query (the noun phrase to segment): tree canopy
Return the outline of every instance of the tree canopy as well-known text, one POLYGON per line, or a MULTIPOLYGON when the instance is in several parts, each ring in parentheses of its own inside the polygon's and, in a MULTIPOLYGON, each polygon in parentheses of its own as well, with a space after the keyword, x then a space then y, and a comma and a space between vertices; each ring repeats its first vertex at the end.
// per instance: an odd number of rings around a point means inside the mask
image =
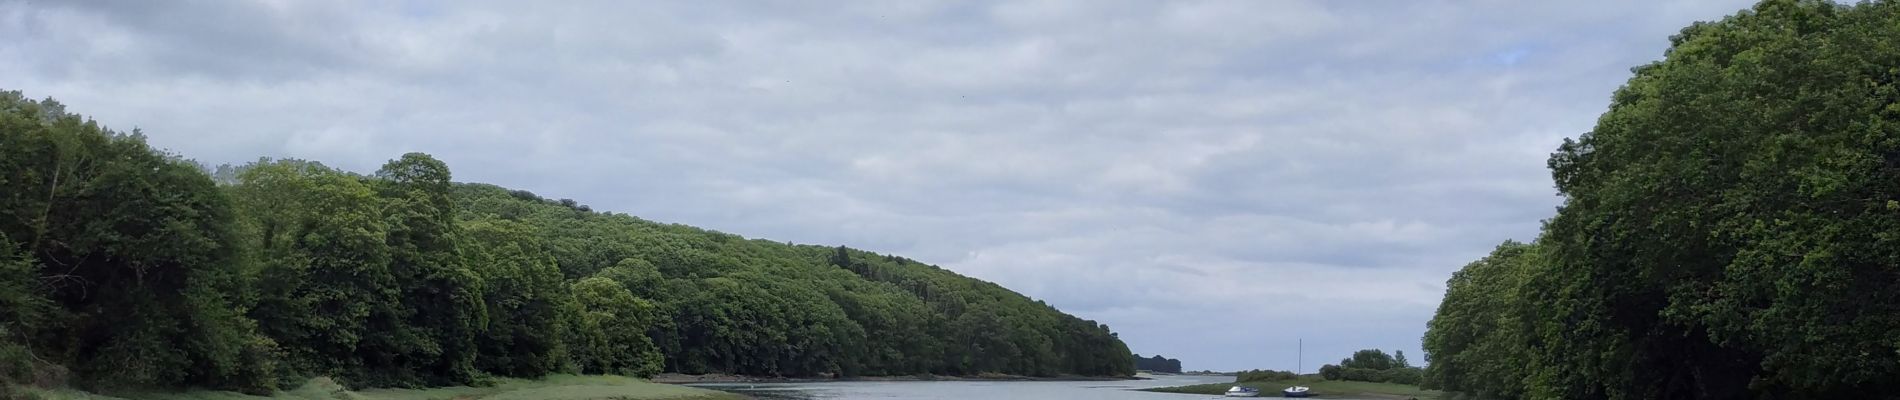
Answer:
POLYGON ((63 379, 82 386, 205 387, 261 393, 327 375, 354 387, 482 384, 492 377, 536 377, 557 372, 649 375, 663 371, 797 377, 918 374, 1133 375, 1135 358, 1107 326, 1072 316, 999 286, 900 257, 838 247, 784 244, 592 210, 586 205, 483 184, 454 183, 447 165, 424 153, 403 154, 368 176, 337 170, 314 161, 268 159, 215 169, 217 178, 193 162, 148 147, 139 132, 119 133, 66 111, 56 101, 28 101, 19 92, 0 93, 0 285, 0 385, 63 379))
POLYGON ((1139 370, 1170 373, 1182 373, 1181 361, 1177 359, 1172 359, 1157 355, 1147 358, 1143 358, 1139 354, 1135 354, 1136 368, 1139 370))
POLYGON ((1431 362, 1426 384, 1478 398, 1893 398, 1900 388, 1900 241, 1900 61, 1900 3, 1885 1, 1848 5, 1822 1, 1771 0, 1717 22, 1694 24, 1675 36, 1664 60, 1636 68, 1593 130, 1563 144, 1548 163, 1564 202, 1534 244, 1508 243, 1453 276, 1424 341, 1431 362))

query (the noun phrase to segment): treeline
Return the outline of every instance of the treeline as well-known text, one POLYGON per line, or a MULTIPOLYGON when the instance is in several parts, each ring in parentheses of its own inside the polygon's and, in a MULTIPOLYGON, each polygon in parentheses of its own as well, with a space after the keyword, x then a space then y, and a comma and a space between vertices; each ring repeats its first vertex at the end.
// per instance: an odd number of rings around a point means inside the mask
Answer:
POLYGON ((584 205, 481 184, 456 185, 455 192, 465 220, 519 223, 541 240, 562 276, 569 280, 602 277, 629 283, 635 297, 651 300, 662 319, 648 332, 664 356, 665 370, 688 373, 718 372, 772 376, 844 375, 981 374, 1124 376, 1134 374, 1133 355, 1108 326, 1075 317, 997 285, 904 258, 839 247, 787 244, 707 231, 683 225, 654 223, 627 215, 592 212, 584 205))
POLYGON ((1401 350, 1389 355, 1379 349, 1358 350, 1350 357, 1343 359, 1337 364, 1323 365, 1318 372, 1325 380, 1333 380, 1394 383, 1413 385, 1419 384, 1423 373, 1422 369, 1412 366, 1401 350))
POLYGON ((1135 354, 1136 369, 1147 371, 1171 373, 1182 373, 1180 360, 1167 358, 1157 355, 1147 358, 1143 358, 1139 354, 1135 354))
POLYGON ((448 166, 422 153, 405 154, 370 175, 357 175, 303 160, 264 160, 214 171, 149 147, 138 132, 119 133, 67 112, 57 102, 27 100, 19 92, 0 92, 0 255, 0 385, 71 383, 89 387, 203 387, 262 393, 328 375, 354 387, 482 384, 493 376, 532 377, 558 372, 648 375, 663 371, 805 377, 909 374, 1132 375, 1134 358, 1107 326, 1071 316, 996 285, 902 258, 836 247, 788 245, 594 211, 571 200, 554 200, 488 185, 452 183, 448 166))
POLYGON ((1533 243, 1506 242, 1453 275, 1423 342, 1430 359, 1424 384, 1479 399, 1900 398, 1900 210, 1900 18, 1900 2, 1884 1, 1847 5, 1821 1, 1768 1, 1718 22, 1694 24, 1673 37, 1665 60, 1637 68, 1592 131, 1562 145, 1548 162, 1564 202, 1533 243))
POLYGON ((1257 370, 1240 371, 1235 373, 1236 377, 1234 381, 1237 383, 1244 382, 1283 381, 1298 379, 1299 375, 1291 371, 1269 370, 1257 370))

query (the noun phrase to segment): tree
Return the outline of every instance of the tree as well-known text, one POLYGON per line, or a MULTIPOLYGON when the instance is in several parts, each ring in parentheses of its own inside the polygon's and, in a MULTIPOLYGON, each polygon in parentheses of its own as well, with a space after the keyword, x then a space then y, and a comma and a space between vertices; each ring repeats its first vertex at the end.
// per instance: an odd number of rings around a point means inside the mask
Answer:
POLYGON ((562 311, 574 300, 565 284, 562 274, 531 227, 509 221, 473 221, 463 224, 464 243, 463 250, 464 262, 480 277, 486 323, 476 340, 478 351, 476 366, 484 372, 507 376, 535 378, 564 369, 568 361, 568 348, 562 336, 568 315, 562 311))
POLYGON ((464 265, 456 240, 455 204, 450 197, 450 174, 446 165, 423 153, 409 153, 384 165, 376 174, 380 195, 391 204, 385 208, 390 230, 386 240, 391 250, 390 270, 398 282, 404 283, 401 296, 405 307, 399 316, 398 328, 363 349, 366 358, 381 370, 371 376, 389 380, 380 384, 401 385, 444 385, 476 382, 478 372, 474 365, 477 354, 475 336, 486 324, 479 278, 464 265))
POLYGON ((1374 382, 1385 382, 1405 384, 1418 384, 1421 380, 1423 373, 1421 369, 1407 365, 1401 352, 1395 357, 1377 349, 1366 349, 1355 352, 1352 356, 1342 360, 1338 365, 1326 365, 1321 367, 1319 371, 1322 377, 1329 380, 1340 380, 1374 382))
POLYGON ((664 278, 652 263, 636 258, 623 259, 613 266, 598 272, 597 276, 608 278, 624 286, 628 291, 636 296, 647 297, 658 295, 664 278))
POLYGON ((121 135, 67 113, 56 103, 27 101, 9 92, 0 96, 0 186, 15 190, 0 191, 0 387, 69 370, 80 387, 197 387, 262 393, 303 384, 306 377, 332 376, 350 387, 480 385, 494 375, 531 377, 560 372, 648 375, 667 370, 798 377, 913 374, 1132 375, 1135 359, 1109 326, 1069 315, 1002 287, 901 257, 834 247, 793 245, 650 221, 488 185, 452 183, 448 166, 422 153, 405 154, 368 177, 332 169, 314 161, 265 159, 209 172, 187 160, 150 149, 137 132, 121 135))
POLYGON ((584 314, 581 325, 581 335, 584 339, 575 342, 577 357, 585 373, 607 373, 637 376, 650 376, 661 371, 663 359, 656 345, 645 333, 658 317, 656 307, 646 300, 636 298, 620 283, 604 277, 594 277, 581 280, 573 284, 573 293, 584 314))
POLYGON ((1344 380, 1344 375, 1343 368, 1337 365, 1327 364, 1329 365, 1324 365, 1319 369, 1319 373, 1324 380, 1344 380))
POLYGON ((1406 358, 1402 350, 1394 352, 1394 366, 1398 368, 1410 368, 1411 366, 1409 362, 1406 358))
POLYGON ((1900 390, 1900 358, 1865 359, 1856 354, 1892 353, 1891 337, 1900 333, 1900 322, 1883 316, 1900 312, 1900 295, 1867 297, 1869 293, 1900 293, 1900 263, 1886 236, 1900 226, 1887 201, 1900 194, 1892 156, 1900 152, 1893 101, 1897 88, 1891 68, 1900 51, 1891 28, 1900 22, 1900 10, 1892 2, 1851 6, 1819 1, 1767 1, 1720 22, 1693 25, 1674 38, 1667 60, 1639 68, 1592 131, 1564 144, 1549 162, 1565 203, 1548 225, 1544 240, 1551 265, 1539 289, 1558 294, 1547 309, 1585 329, 1549 328, 1541 354, 1564 365, 1535 385, 1551 395, 1650 398, 1703 397, 1835 397, 1900 390))
POLYGON ((1508 399, 1526 396, 1530 372, 1540 363, 1532 357, 1533 330, 1539 322, 1522 301, 1532 294, 1524 287, 1540 266, 1537 246, 1507 240, 1486 257, 1469 264, 1454 274, 1447 283, 1446 293, 1435 316, 1428 324, 1423 346, 1432 362, 1424 371, 1421 386, 1463 393, 1477 399, 1508 399))
POLYGON ((384 241, 387 229, 381 215, 382 202, 362 180, 304 160, 261 161, 233 169, 235 182, 228 189, 239 214, 239 244, 251 250, 247 253, 257 271, 257 299, 248 316, 257 321, 260 331, 283 347, 282 374, 286 385, 300 384, 299 377, 325 375, 354 380, 366 379, 369 373, 356 350, 365 338, 382 334, 370 321, 397 315, 400 299, 392 294, 399 286, 388 270, 389 248, 384 241))
POLYGON ((1340 366, 1347 368, 1354 368, 1374 370, 1385 370, 1393 368, 1397 365, 1392 356, 1378 349, 1367 349, 1357 351, 1350 357, 1341 361, 1340 366))
POLYGON ((997 373, 1005 371, 1009 361, 1021 355, 1021 350, 1007 335, 1002 317, 990 310, 980 310, 966 313, 956 319, 950 327, 958 342, 967 344, 957 355, 959 360, 952 369, 964 374, 997 373))
POLYGON ((0 239, 0 386, 23 384, 31 380, 39 368, 37 356, 30 340, 47 328, 47 321, 55 319, 55 309, 52 303, 43 297, 38 280, 36 263, 25 254, 20 253, 16 244, 0 239))
POLYGON ((1900 2, 1873 2, 1850 5, 1820 1, 1769 0, 1718 22, 1694 24, 1673 37, 1665 60, 1638 67, 1591 131, 1561 145, 1548 162, 1563 202, 1526 258, 1535 262, 1508 268, 1474 264, 1455 277, 1425 339, 1432 361, 1426 384, 1498 398, 1765 398, 1786 399, 1864 397, 1900 391, 1900 357, 1889 357, 1899 336, 1900 252, 1892 232, 1900 231, 1900 128, 1900 81, 1892 68, 1900 58, 1900 2), (1525 382, 1523 389, 1484 381, 1525 382))
POLYGON ((1177 373, 1181 373, 1181 366, 1179 360, 1166 358, 1159 355, 1156 355, 1150 358, 1141 358, 1139 354, 1135 354, 1136 364, 1136 368, 1142 370, 1148 370, 1158 372, 1177 373))
MULTIPOLYGON (((229 201, 195 165, 148 147, 140 133, 120 134, 66 112, 56 101, 27 101, 17 92, 0 92, 0 188, 0 242, 13 247, 1 254, 30 258, 34 276, 34 300, 9 292, 10 301, 38 311, 2 311, 18 321, 33 319, 36 327, 20 329, 33 337, 12 336, 15 348, 71 367, 81 380, 155 386, 199 385, 256 392, 268 389, 274 379, 262 355, 274 351, 243 315, 244 283, 232 243, 232 216, 229 201)), ((8 265, 18 275, 22 260, 15 257, 8 265)))

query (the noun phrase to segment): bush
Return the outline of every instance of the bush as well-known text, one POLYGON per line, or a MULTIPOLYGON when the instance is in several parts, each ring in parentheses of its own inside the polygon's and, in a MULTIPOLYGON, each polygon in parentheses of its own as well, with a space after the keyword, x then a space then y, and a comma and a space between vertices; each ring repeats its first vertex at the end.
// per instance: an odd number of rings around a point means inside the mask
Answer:
POLYGON ((1355 381, 1416 385, 1420 382, 1423 375, 1423 369, 1416 367, 1393 368, 1382 370, 1365 368, 1343 367, 1336 365, 1325 365, 1320 370, 1320 375, 1326 380, 1355 381))
POLYGON ((1344 376, 1343 374, 1342 367, 1335 365, 1329 365, 1331 364, 1322 366, 1319 370, 1319 373, 1324 380, 1342 380, 1344 376))
POLYGON ((40 296, 39 287, 35 279, 36 265, 18 252, 15 244, 0 236, 0 386, 34 381, 38 370, 32 350, 17 339, 34 336, 33 328, 48 326, 50 303, 40 296))
POLYGON ((1396 368, 1382 371, 1377 375, 1381 382, 1394 383, 1412 385, 1417 385, 1421 380, 1423 373, 1421 368, 1412 367, 1414 368, 1396 368))
POLYGON ((1264 381, 1279 381, 1296 379, 1299 375, 1287 371, 1265 370, 1253 370, 1249 371, 1243 371, 1238 373, 1235 382, 1264 381))
POLYGON ((1380 382, 1380 371, 1378 370, 1363 368, 1342 367, 1341 380, 1352 381, 1375 382, 1380 382))
MULTIPOLYGON (((28 351, 24 346, 0 340, 0 386, 31 381, 36 372, 36 368, 28 351)), ((0 335, 9 334, 4 328, 0 326, 0 335)))
POLYGON ((1402 367, 1393 356, 1378 349, 1367 349, 1357 351, 1349 358, 1343 360, 1340 364, 1342 367, 1351 368, 1377 370, 1383 371, 1397 367, 1402 367))

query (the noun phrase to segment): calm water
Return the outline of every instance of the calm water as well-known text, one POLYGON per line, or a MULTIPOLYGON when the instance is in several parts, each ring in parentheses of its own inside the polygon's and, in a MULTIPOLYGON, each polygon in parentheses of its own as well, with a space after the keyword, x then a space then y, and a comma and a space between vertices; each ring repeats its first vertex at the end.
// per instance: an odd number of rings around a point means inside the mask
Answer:
POLYGON ((1222 382, 1231 382, 1233 378, 1220 376, 1156 376, 1151 380, 1068 382, 1001 382, 979 381, 893 382, 830 382, 700 385, 695 386, 738 393, 761 399, 834 400, 878 399, 882 400, 967 399, 1092 399, 1115 400, 1188 400, 1214 398, 1218 396, 1157 393, 1135 391, 1130 389, 1222 382))

